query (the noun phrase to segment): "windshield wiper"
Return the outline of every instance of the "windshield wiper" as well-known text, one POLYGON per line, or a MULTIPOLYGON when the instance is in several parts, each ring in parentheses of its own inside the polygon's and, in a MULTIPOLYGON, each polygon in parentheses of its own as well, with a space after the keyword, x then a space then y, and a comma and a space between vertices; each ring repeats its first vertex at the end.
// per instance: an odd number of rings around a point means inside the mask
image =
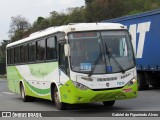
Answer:
POLYGON ((95 68, 98 63, 100 59, 101 57, 102 59, 102 53, 100 53, 94 63, 94 65, 91 69, 91 70, 88 75, 89 78, 93 73, 95 69, 95 68))
POLYGON ((106 42, 105 43, 106 53, 108 56, 109 62, 110 60, 110 58, 111 56, 120 69, 122 73, 125 73, 125 70, 123 68, 119 63, 108 49, 106 42))

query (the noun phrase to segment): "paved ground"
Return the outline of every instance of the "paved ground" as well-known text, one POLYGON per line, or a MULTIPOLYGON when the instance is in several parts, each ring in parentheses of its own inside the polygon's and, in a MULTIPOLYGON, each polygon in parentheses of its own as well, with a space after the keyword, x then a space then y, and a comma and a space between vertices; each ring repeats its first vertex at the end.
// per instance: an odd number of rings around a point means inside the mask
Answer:
MULTIPOLYGON (((104 107, 102 103, 85 104, 81 105, 72 105, 69 110, 65 111, 66 113, 71 115, 71 116, 75 114, 79 116, 84 116, 88 115, 91 117, 96 115, 97 116, 105 116, 106 113, 110 111, 120 111, 118 112, 125 111, 160 111, 160 88, 150 88, 150 90, 142 91, 140 91, 138 97, 134 99, 117 101, 116 102, 114 106, 108 108, 104 107)), ((39 99, 34 102, 29 102, 25 103, 21 101, 20 95, 15 94, 8 91, 7 85, 7 81, 3 79, 0 79, 0 111, 57 111, 57 110, 54 105, 51 101, 43 100, 39 99)), ((68 118, 68 120, 72 120, 70 119, 68 118)))

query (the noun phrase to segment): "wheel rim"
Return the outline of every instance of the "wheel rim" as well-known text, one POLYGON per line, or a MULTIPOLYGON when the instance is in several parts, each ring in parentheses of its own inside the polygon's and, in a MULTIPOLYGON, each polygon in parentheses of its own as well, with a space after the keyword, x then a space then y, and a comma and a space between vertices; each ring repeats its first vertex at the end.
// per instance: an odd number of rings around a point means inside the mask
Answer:
POLYGON ((59 96, 58 92, 59 91, 55 92, 54 96, 55 100, 55 103, 58 107, 60 102, 59 100, 59 96))

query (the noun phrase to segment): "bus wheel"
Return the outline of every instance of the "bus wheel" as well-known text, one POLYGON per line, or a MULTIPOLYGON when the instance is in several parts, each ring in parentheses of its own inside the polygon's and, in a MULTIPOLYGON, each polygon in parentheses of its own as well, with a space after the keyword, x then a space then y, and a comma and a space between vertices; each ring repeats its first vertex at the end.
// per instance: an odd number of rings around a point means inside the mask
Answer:
POLYGON ((27 102, 34 101, 36 99, 33 97, 27 96, 25 92, 25 90, 23 84, 21 84, 20 87, 20 91, 21 97, 23 102, 27 102))
POLYGON ((54 92, 54 99, 55 105, 58 110, 63 110, 67 108, 67 104, 65 103, 60 102, 59 93, 57 87, 55 87, 54 92))
POLYGON ((112 106, 115 104, 115 100, 111 101, 103 101, 104 106, 109 106, 107 107, 112 106))

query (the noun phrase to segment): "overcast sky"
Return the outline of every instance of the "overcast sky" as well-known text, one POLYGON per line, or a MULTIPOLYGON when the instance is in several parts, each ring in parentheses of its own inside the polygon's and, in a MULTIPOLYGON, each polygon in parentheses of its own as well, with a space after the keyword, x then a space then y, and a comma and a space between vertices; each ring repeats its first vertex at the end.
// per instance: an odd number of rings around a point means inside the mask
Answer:
POLYGON ((77 7, 84 6, 84 0, 1 0, 0 7, 0 42, 5 39, 9 39, 8 37, 8 33, 11 20, 11 17, 14 16, 21 15, 27 19, 31 24, 40 16, 44 17, 48 17, 50 13, 50 12, 55 11, 61 12, 66 10, 67 8, 72 7, 77 7))

